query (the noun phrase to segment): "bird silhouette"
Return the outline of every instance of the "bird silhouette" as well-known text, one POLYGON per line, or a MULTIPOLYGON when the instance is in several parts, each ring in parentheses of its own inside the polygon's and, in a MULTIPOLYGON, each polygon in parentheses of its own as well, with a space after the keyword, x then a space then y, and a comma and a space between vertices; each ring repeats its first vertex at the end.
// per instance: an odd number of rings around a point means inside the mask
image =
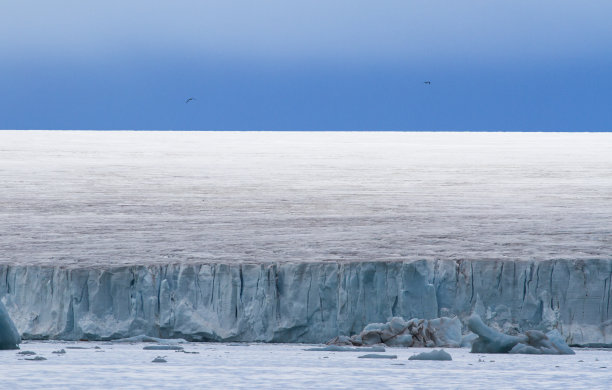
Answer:
POLYGON ((425 81, 424 84, 431 85, 431 81, 425 81))
POLYGON ((192 101, 197 100, 193 97, 191 97, 187 99, 186 100, 185 102, 186 104, 192 101))

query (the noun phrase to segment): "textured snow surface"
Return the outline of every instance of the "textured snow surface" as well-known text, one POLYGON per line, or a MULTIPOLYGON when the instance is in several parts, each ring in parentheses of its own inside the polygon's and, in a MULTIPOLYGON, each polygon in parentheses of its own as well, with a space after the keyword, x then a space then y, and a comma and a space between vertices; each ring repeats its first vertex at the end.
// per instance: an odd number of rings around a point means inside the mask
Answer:
POLYGON ((407 388, 468 389, 609 389, 612 372, 612 351, 578 350, 576 355, 559 356, 470 354, 468 349, 446 349, 452 356, 453 361, 408 361, 413 354, 431 350, 390 348, 386 352, 397 355, 397 359, 359 359, 362 353, 304 351, 304 345, 262 344, 238 346, 224 344, 192 343, 184 345, 187 352, 200 352, 196 354, 168 351, 143 351, 144 344, 75 343, 27 342, 21 346, 47 359, 43 361, 27 361, 15 351, 0 351, 0 375, 3 387, 9 389, 29 388, 62 389, 120 388, 124 389, 159 388, 185 389, 190 388, 342 389, 402 389, 407 388), (157 356, 163 357, 168 363, 152 363, 157 356), (62 348, 66 350, 65 354, 58 355, 51 352, 62 348), (80 346, 88 349, 70 349, 69 346, 80 346))
POLYGON ((1 263, 103 267, 113 265, 219 262, 366 261, 422 259, 609 259, 612 239, 612 134, 524 133, 294 133, 136 132, 80 132, 0 131, 0 259, 1 263))

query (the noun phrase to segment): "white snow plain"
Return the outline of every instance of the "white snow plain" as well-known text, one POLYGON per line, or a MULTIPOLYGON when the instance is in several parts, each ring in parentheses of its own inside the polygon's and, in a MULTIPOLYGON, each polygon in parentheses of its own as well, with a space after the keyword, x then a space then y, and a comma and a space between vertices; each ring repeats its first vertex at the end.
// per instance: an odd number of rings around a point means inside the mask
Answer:
POLYGON ((612 238, 612 133, 430 133, 348 132, 184 132, 0 131, 0 262, 6 264, 93 267, 141 264, 233 262, 376 261, 427 259, 509 259, 609 259, 612 238))
POLYGON ((224 389, 233 388, 286 389, 400 389, 404 388, 471 389, 609 389, 612 372, 612 352, 599 350, 577 350, 575 355, 523 355, 471 354, 468 349, 444 349, 452 355, 452 361, 426 361, 408 360, 411 355, 431 350, 420 348, 387 348, 386 354, 397 355, 397 359, 360 359, 361 353, 304 351, 309 345, 283 344, 234 344, 188 343, 182 345, 187 352, 199 352, 195 354, 170 351, 142 350, 148 343, 108 343, 24 342, 21 349, 36 352, 35 356, 23 356, 14 351, 0 351, 0 374, 3 388, 88 389, 116 388, 129 389, 154 388, 173 388, 177 389, 200 388, 224 389), (168 363, 152 363, 157 356, 162 356, 168 363), (48 359, 41 361, 24 360, 40 355, 48 359), (65 349, 65 355, 51 352, 65 349))

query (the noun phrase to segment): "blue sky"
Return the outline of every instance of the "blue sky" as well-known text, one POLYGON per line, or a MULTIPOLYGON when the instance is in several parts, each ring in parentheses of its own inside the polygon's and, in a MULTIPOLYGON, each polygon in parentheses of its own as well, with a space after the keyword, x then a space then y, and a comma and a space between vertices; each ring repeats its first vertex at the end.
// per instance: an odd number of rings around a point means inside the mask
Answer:
POLYGON ((229 130, 485 130, 612 131, 612 2, 608 0, 568 0, 363 1, 359 0, 295 1, 284 0, 236 1, 173 0, 165 1, 0 0, 0 129, 174 129, 229 130), (197 98, 187 105, 187 97, 197 98))

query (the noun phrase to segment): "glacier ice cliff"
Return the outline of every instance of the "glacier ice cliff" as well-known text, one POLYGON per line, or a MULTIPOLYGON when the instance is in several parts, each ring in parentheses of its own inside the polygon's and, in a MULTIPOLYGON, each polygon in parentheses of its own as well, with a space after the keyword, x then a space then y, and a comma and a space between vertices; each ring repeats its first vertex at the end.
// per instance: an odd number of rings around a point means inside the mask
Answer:
POLYGON ((235 264, 179 264, 101 268, 67 268, 30 265, 0 265, 0 296, 22 337, 26 339, 78 339, 99 340, 123 338, 141 335, 166 338, 182 338, 194 341, 245 341, 322 343, 338 335, 359 333, 367 324, 384 322, 394 317, 431 319, 456 316, 464 322, 472 313, 479 314, 486 324, 506 333, 519 333, 526 329, 543 330, 556 329, 570 345, 611 344, 612 340, 611 260, 482 261, 424 260, 405 262, 338 262, 235 264))
POLYGON ((0 301, 0 350, 14 349, 18 349, 20 344, 21 340, 19 333, 9 315, 4 305, 0 301))

